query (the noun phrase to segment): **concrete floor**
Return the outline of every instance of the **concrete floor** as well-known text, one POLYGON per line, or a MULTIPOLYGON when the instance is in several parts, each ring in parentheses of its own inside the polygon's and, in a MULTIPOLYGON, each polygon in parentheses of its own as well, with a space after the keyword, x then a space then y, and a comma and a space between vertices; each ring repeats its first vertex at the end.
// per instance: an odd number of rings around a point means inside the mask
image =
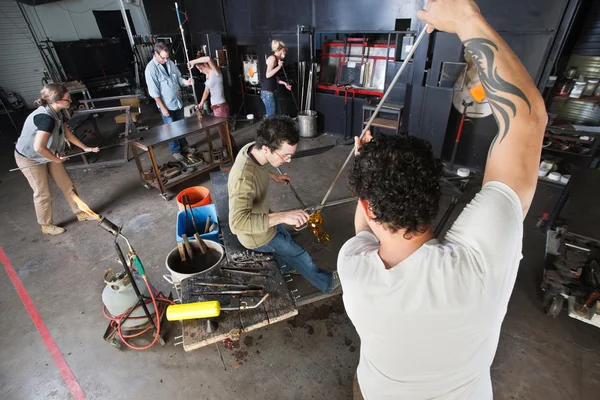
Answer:
MULTIPOLYGON (((359 338, 344 312, 340 297, 302 307, 297 317, 245 335, 230 351, 221 345, 226 371, 214 345, 188 353, 174 343, 181 330, 178 323, 168 324, 168 344, 143 352, 119 351, 102 340, 107 323, 101 310, 102 275, 108 267, 118 267, 111 237, 92 222, 80 223, 71 215, 61 194, 54 190, 55 223, 67 227, 67 233, 57 237, 42 236, 36 223, 30 189, 22 174, 5 172, 12 165, 10 136, 3 136, 0 161, 0 243, 88 399, 159 398, 182 399, 349 399, 360 346, 359 338)), ((536 218, 544 211, 549 211, 559 195, 557 188, 541 185, 525 224, 524 257, 505 321, 492 373, 495 399, 596 399, 600 390, 600 332, 592 327, 571 319, 564 312, 556 319, 547 318, 540 308, 539 284, 544 252, 544 238, 535 228, 536 218)), ((164 202, 156 190, 148 191, 141 186, 134 162, 116 167, 74 170, 71 174, 81 196, 95 211, 122 225, 144 263, 151 281, 161 290, 170 290, 163 279, 165 255, 175 246, 176 202, 164 202)), ((0 399, 69 399, 67 387, 6 274, 1 271, 0 288, 0 350, 0 399)), ((286 168, 307 205, 318 202, 347 154, 349 147, 337 147, 323 154, 296 160, 286 168)), ((316 244, 308 232, 301 233, 296 240, 306 246, 321 267, 334 269, 337 249, 352 233, 353 205, 333 208, 324 213, 325 226, 334 240, 326 246, 316 244)), ((279 210, 296 207, 295 199, 285 186, 272 186, 272 209, 279 210)), ((335 138, 324 136, 317 139, 302 141, 301 147, 313 147, 335 142, 335 138)), ((332 200, 347 197, 343 179, 332 196, 332 200)), ((242 135, 235 135, 239 143, 251 139, 252 129, 246 129, 242 135)), ((188 184, 209 185, 208 176, 202 176, 188 184)))

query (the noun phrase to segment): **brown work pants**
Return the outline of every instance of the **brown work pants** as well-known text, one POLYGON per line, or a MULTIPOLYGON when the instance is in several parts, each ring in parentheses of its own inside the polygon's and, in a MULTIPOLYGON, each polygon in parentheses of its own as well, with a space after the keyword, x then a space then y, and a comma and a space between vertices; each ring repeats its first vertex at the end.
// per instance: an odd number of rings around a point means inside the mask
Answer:
POLYGON ((37 220, 40 225, 48 225, 53 223, 52 218, 52 200, 48 176, 52 177, 56 184, 62 191, 71 209, 75 214, 80 211, 72 196, 76 194, 74 185, 63 164, 51 162, 44 164, 34 165, 38 162, 22 156, 15 152, 15 160, 19 168, 31 166, 21 170, 28 181, 33 191, 33 197, 37 220))
POLYGON ((353 400, 364 400, 357 377, 356 372, 354 377, 353 384, 353 400))

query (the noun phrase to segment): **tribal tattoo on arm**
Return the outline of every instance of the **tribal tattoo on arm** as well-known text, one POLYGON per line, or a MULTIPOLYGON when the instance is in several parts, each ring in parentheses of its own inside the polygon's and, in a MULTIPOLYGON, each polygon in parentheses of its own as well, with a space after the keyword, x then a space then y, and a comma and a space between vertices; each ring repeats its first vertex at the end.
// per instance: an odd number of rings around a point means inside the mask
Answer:
POLYGON ((463 41, 468 57, 469 55, 477 67, 479 72, 480 79, 491 107, 499 128, 498 133, 491 143, 489 152, 491 153, 496 142, 500 137, 500 144, 508 133, 512 119, 517 115, 517 107, 514 102, 519 98, 525 102, 531 114, 531 105, 527 97, 519 88, 503 79, 498 73, 495 58, 498 51, 497 45, 492 40, 481 38, 473 38, 463 41))

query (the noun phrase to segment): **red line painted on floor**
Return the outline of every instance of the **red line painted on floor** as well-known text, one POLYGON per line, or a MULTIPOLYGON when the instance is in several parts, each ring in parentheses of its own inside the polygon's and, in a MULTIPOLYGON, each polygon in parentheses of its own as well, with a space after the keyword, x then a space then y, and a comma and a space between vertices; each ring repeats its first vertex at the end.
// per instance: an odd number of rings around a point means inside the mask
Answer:
POLYGON ((78 383, 41 317, 34 304, 17 275, 15 270, 1 246, 0 247, 0 262, 4 265, 5 269, 11 280, 16 290, 46 346, 48 350, 59 370, 66 384, 75 400, 88 400, 78 383))

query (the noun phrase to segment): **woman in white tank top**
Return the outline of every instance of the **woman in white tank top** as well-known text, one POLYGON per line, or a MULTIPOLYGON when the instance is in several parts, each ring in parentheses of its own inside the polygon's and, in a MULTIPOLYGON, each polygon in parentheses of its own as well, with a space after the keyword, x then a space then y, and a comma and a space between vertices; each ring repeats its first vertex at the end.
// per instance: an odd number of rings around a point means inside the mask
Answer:
MULTIPOLYGON (((229 118, 230 111, 224 95, 223 78, 220 69, 210 57, 206 56, 199 52, 198 57, 189 63, 190 69, 194 66, 202 73, 206 75, 205 89, 199 104, 199 108, 203 107, 209 95, 211 96, 211 106, 214 116, 218 117, 229 118)), ((227 135, 227 129, 222 125, 218 128, 221 139, 222 145, 226 149, 228 140, 227 135)), ((237 152, 237 146, 233 137, 229 134, 234 156, 237 152)))

